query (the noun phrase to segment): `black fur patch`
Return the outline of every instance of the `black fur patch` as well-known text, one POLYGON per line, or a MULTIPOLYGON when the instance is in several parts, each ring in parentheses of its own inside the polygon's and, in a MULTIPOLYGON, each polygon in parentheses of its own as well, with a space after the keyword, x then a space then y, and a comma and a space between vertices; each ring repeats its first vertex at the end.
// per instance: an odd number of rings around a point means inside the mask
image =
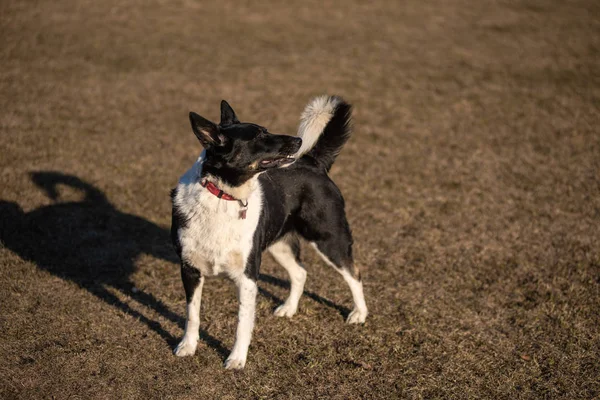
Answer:
MULTIPOLYGON (((342 194, 322 168, 303 158, 288 168, 268 171, 259 177, 263 193, 263 206, 254 239, 254 252, 260 253, 273 243, 287 234, 296 234, 311 242, 315 243, 321 252, 339 268, 345 268, 352 271, 352 246, 353 242, 350 228, 345 216, 345 204, 342 194)), ((254 279, 258 274, 257 265, 249 265, 248 276, 254 279)), ((299 257, 299 244, 297 240, 291 243, 295 255, 299 257)))
POLYGON ((171 190, 170 196, 172 201, 172 214, 171 235, 171 239, 176 251, 177 255, 181 258, 181 245, 178 236, 178 229, 187 227, 189 221, 187 216, 179 210, 177 206, 174 204, 174 200, 177 194, 177 189, 175 188, 171 190))
POLYGON ((322 165, 328 171, 329 171, 337 156, 351 135, 351 120, 352 106, 338 98, 339 102, 336 107, 331 118, 317 142, 315 146, 305 155, 312 158, 316 164, 322 165))
POLYGON ((192 299, 194 293, 200 282, 201 274, 199 270, 193 267, 189 264, 183 261, 181 267, 181 272, 182 280, 186 296, 186 302, 189 303, 192 299))

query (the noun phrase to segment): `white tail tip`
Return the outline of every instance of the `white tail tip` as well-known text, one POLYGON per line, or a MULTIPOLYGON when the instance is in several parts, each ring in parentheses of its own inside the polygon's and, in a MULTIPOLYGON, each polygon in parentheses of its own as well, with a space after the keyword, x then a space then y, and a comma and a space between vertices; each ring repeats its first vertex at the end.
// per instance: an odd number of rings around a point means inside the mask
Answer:
POLYGON ((337 106, 342 100, 337 97, 324 95, 315 98, 309 102, 302 113, 297 137, 301 137, 303 141, 301 147, 296 154, 297 159, 308 152, 314 147, 325 128, 333 116, 337 106))

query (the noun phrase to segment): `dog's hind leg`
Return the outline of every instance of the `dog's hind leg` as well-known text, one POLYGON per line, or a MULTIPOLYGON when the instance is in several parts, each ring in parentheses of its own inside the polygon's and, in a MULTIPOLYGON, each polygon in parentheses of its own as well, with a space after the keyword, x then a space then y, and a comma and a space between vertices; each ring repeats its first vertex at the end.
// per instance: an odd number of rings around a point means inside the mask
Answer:
POLYGON ((351 290, 354 304, 354 308, 349 315, 346 322, 351 324, 364 323, 368 313, 363 291, 363 286, 360 272, 353 261, 351 253, 351 239, 348 234, 348 240, 340 240, 341 238, 316 241, 311 243, 323 260, 341 274, 351 290))
POLYGON ((307 273, 299 261, 300 248, 298 238, 294 236, 287 236, 270 246, 268 250, 273 257, 282 267, 286 269, 289 275, 291 284, 290 294, 285 303, 276 308, 273 315, 281 317, 291 317, 296 313, 301 295, 302 295, 307 273))
POLYGON ((201 274, 199 270, 183 261, 181 268, 182 279, 186 296, 187 308, 187 318, 184 337, 175 349, 174 354, 181 357, 192 355, 195 353, 199 336, 199 319, 202 290, 204 282, 204 278, 201 274))

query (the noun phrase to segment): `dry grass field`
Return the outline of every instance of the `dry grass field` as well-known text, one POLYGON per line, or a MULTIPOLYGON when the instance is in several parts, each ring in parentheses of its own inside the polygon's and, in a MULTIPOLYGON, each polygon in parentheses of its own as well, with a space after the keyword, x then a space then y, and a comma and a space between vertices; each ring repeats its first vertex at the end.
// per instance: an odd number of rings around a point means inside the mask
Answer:
POLYGON ((600 397, 600 3, 595 0, 458 0, 251 2, 200 2, 189 0, 24 1, 2 0, 0 10, 0 398, 113 399, 329 399, 591 399, 600 397), (177 260, 169 240, 170 190, 202 150, 188 125, 189 110, 217 120, 220 99, 228 99, 241 119, 262 124, 273 132, 294 134, 303 105, 314 95, 340 94, 355 106, 355 131, 330 173, 344 194, 371 315, 363 327, 343 324, 352 302, 348 288, 308 247, 302 250, 309 277, 297 316, 282 320, 271 315, 290 290, 286 273, 266 254, 263 261, 256 327, 245 371, 226 371, 221 366, 233 343, 238 306, 233 284, 213 279, 205 285, 201 316, 201 339, 196 356, 180 359, 171 353, 184 328, 185 302, 177 260))

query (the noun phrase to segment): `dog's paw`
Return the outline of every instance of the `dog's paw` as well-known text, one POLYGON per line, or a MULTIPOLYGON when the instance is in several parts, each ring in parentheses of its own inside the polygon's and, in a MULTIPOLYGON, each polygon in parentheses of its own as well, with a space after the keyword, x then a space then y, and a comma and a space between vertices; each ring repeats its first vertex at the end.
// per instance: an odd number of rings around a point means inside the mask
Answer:
POLYGON ((286 303, 284 303, 275 309, 274 314, 275 316, 280 317, 287 317, 289 318, 296 314, 297 308, 298 307, 293 307, 293 306, 286 303))
POLYGON ((246 361, 245 359, 238 358, 232 355, 230 355, 228 359, 225 361, 224 365, 225 369, 232 370, 240 370, 244 368, 246 361))
POLYGON ((184 338, 177 346, 174 350, 173 352, 176 356, 181 357, 194 355, 197 347, 197 341, 192 340, 188 340, 184 338))
POLYGON ((348 316, 346 322, 349 324, 361 324, 365 322, 368 313, 367 309, 359 309, 355 308, 348 316))

